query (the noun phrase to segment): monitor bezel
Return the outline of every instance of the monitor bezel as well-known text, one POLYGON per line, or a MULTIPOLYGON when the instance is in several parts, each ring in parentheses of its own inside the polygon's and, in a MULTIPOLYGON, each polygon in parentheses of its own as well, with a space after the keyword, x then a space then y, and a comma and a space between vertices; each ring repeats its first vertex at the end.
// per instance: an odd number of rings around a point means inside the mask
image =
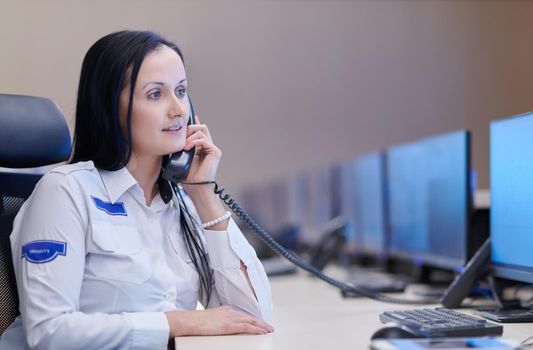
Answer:
POLYGON ((533 268, 529 268, 516 265, 512 265, 496 264, 492 261, 492 274, 496 277, 507 279, 515 281, 528 283, 533 284, 533 268))

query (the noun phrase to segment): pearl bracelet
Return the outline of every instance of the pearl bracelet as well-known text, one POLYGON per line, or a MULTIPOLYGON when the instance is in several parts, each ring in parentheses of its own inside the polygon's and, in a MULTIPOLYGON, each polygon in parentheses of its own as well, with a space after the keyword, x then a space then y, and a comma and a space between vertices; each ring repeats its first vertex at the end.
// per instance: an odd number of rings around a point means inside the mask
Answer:
POLYGON ((231 213, 230 211, 226 211, 225 214, 218 218, 201 224, 202 228, 204 229, 217 224, 226 220, 230 218, 231 217, 231 213))

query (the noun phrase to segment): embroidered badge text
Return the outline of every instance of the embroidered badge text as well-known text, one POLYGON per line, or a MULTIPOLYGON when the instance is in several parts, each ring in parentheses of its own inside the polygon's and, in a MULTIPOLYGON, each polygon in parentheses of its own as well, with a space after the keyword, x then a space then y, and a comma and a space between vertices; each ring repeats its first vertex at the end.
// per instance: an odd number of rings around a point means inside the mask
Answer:
POLYGON ((59 255, 66 256, 67 244, 66 242, 62 242, 47 240, 41 240, 39 241, 33 241, 26 244, 22 246, 22 258, 26 258, 27 261, 34 263, 44 263, 49 262, 53 260, 59 255))

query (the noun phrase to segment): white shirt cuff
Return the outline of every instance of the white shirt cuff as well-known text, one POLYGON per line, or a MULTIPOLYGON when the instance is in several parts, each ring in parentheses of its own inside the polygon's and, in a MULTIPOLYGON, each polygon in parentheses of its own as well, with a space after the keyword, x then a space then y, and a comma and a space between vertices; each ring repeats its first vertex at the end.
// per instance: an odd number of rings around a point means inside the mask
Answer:
POLYGON ((124 314, 131 328, 131 335, 130 339, 131 349, 166 349, 168 344, 170 331, 167 318, 163 312, 137 312, 124 314))
POLYGON ((211 265, 213 269, 240 269, 240 260, 247 266, 249 266, 252 258, 255 254, 251 246, 242 234, 240 230, 232 218, 229 219, 228 227, 226 231, 220 231, 204 230, 211 265))

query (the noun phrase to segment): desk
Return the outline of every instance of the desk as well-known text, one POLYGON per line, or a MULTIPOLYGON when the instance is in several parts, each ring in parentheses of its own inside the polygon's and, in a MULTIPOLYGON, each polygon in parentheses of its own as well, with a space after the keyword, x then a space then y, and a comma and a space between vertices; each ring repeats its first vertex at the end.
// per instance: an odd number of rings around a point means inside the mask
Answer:
MULTIPOLYGON (((386 311, 416 308, 418 306, 410 306, 381 303, 362 298, 343 299, 338 289, 302 273, 297 275, 275 277, 271 279, 274 306, 273 323, 275 332, 267 335, 248 335, 197 337, 182 337, 176 338, 176 350, 207 350, 220 349, 243 350, 293 350, 297 349, 314 350, 354 350, 367 349, 370 342, 370 337, 374 331, 383 326, 378 317, 379 313, 386 311)), ((528 324, 504 325, 504 338, 512 339, 519 342, 533 334, 533 324, 528 324)))

